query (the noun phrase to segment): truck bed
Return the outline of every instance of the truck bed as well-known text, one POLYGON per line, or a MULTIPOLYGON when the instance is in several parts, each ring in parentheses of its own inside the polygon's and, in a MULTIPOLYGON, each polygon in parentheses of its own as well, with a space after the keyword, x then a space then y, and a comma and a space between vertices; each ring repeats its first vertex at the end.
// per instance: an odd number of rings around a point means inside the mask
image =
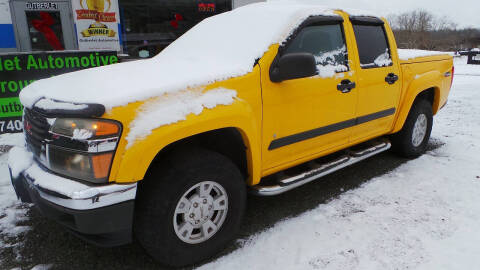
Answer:
POLYGON ((448 52, 432 51, 421 50, 407 49, 398 49, 400 64, 406 64, 419 63, 435 61, 450 60, 452 53, 448 52))

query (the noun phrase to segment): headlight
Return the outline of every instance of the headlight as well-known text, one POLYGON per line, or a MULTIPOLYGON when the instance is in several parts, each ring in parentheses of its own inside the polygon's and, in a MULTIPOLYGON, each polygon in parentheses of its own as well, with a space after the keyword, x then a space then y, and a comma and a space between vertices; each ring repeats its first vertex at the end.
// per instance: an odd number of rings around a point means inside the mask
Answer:
POLYGON ((49 164, 51 170, 60 174, 79 179, 95 183, 103 183, 107 182, 111 164, 113 159, 113 152, 97 154, 89 154, 70 150, 54 146, 49 146, 49 164))
POLYGON ((47 146, 47 151, 48 167, 55 172, 65 176, 95 183, 104 183, 108 182, 108 178, 114 154, 121 132, 121 126, 118 122, 110 120, 97 119, 57 118, 50 129, 53 138, 52 143, 47 146))
POLYGON ((61 135, 74 138, 81 139, 93 139, 104 138, 110 136, 119 136, 120 127, 118 124, 112 121, 105 120, 89 119, 66 119, 60 118, 55 120, 54 124, 51 128, 51 132, 61 135))

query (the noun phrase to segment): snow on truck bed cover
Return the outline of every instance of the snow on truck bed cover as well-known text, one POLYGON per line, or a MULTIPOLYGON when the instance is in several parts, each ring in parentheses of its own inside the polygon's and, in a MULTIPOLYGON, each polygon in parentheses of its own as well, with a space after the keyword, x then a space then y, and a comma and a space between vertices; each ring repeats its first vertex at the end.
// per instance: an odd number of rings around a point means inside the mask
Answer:
POLYGON ((398 49, 399 59, 405 61, 411 60, 416 58, 432 56, 452 55, 453 54, 448 52, 432 51, 423 50, 409 49, 398 49))
POLYGON ((190 88, 200 87, 211 83, 246 74, 252 71, 256 59, 261 57, 272 44, 282 43, 297 26, 306 18, 313 15, 337 16, 332 9, 317 5, 267 2, 249 5, 204 20, 178 39, 156 56, 151 59, 104 66, 61 75, 50 79, 39 80, 26 87, 20 94, 21 102, 27 107, 32 107, 40 98, 45 98, 74 103, 94 103, 103 104, 107 110, 115 107, 190 88))

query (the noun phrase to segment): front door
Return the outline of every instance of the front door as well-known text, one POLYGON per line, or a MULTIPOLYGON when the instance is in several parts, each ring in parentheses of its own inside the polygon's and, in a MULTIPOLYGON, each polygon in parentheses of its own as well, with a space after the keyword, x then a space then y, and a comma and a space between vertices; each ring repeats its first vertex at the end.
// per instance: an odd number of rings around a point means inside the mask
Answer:
MULTIPOLYGON (((310 53, 314 55, 317 61, 318 75, 307 78, 289 80, 277 83, 272 82, 268 76, 262 78, 263 120, 262 156, 264 170, 275 170, 321 152, 347 143, 350 135, 350 121, 354 119, 357 100, 357 89, 342 91, 338 90, 338 85, 344 82, 355 82, 356 76, 349 67, 348 52, 352 50, 351 45, 345 39, 342 21, 333 19, 330 21, 323 19, 316 20, 314 18, 306 21, 293 35, 285 45, 280 47, 277 58, 290 53, 310 53)), ((271 63, 262 64, 262 73, 268 73, 271 63)))
POLYGON ((12 0, 11 5, 15 29, 20 51, 49 51, 70 50, 77 49, 77 44, 74 29, 73 19, 71 13, 71 1, 42 1, 12 0))

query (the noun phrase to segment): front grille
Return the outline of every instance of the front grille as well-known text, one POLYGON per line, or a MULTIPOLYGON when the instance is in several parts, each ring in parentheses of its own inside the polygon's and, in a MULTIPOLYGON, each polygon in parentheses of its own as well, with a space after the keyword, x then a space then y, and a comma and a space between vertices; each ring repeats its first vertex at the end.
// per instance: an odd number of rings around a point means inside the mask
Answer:
POLYGON ((45 157, 46 153, 45 146, 45 142, 49 137, 49 132, 50 126, 48 122, 46 117, 35 111, 25 108, 24 113, 24 124, 25 136, 28 147, 33 152, 36 157, 45 157))

